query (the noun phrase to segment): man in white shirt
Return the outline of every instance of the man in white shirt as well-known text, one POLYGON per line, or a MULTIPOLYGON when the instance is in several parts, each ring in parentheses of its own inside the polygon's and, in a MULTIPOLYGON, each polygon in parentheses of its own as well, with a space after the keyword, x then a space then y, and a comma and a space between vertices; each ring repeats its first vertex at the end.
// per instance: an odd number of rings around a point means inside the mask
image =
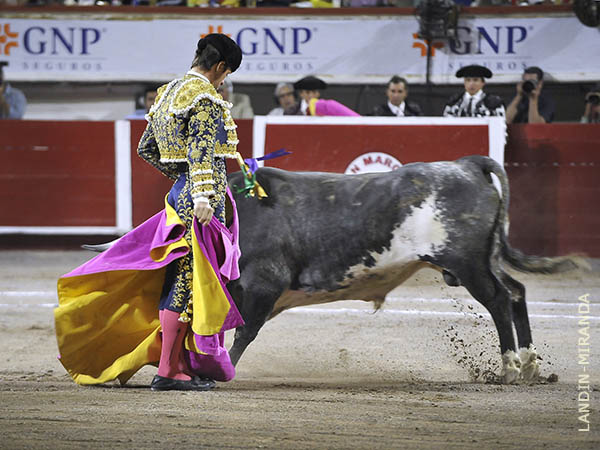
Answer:
POLYGON ((485 83, 485 78, 492 78, 492 73, 488 68, 478 65, 471 65, 460 68, 456 73, 456 78, 464 78, 465 91, 452 97, 445 106, 443 116, 458 117, 479 117, 496 116, 505 117, 505 109, 501 98, 497 96, 486 94, 483 90, 485 83))
POLYGON ((299 108, 299 104, 295 92, 294 87, 291 83, 281 82, 276 85, 274 92, 274 97, 275 101, 278 106, 272 109, 267 115, 297 115, 299 108))
POLYGON ((417 103, 406 100, 408 93, 408 82, 403 78, 395 74, 388 82, 387 87, 386 94, 388 101, 384 104, 378 105, 373 109, 372 116, 394 116, 398 117, 411 116, 422 116, 423 114, 421 108, 417 103))

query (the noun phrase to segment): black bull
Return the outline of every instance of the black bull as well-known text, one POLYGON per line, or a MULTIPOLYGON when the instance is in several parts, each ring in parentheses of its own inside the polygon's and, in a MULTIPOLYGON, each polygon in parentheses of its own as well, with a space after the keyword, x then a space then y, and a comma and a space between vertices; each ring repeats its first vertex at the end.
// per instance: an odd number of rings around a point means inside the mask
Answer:
MULTIPOLYGON (((327 173, 294 173, 271 168, 260 168, 255 175, 268 194, 268 198, 259 199, 236 194, 240 225, 241 277, 227 285, 246 323, 237 329, 230 353, 234 365, 268 319, 291 307, 349 299, 372 301, 379 307, 388 293, 422 267, 429 266, 442 272, 447 285, 464 286, 491 314, 499 336, 503 365, 503 382, 513 382, 519 377, 529 380, 537 377, 538 370, 525 299, 525 287, 502 270, 502 261, 524 272, 555 273, 575 268, 582 263, 573 257, 546 258, 527 256, 509 246, 507 239, 508 182, 504 169, 489 157, 471 156, 451 162, 409 164, 393 172, 372 174, 346 175, 327 173), (498 177, 503 192, 500 196, 492 181, 491 172, 498 177), (513 335, 513 322, 517 333, 518 348, 513 335)), ((242 173, 234 173, 228 181, 232 189, 243 184, 242 173)))

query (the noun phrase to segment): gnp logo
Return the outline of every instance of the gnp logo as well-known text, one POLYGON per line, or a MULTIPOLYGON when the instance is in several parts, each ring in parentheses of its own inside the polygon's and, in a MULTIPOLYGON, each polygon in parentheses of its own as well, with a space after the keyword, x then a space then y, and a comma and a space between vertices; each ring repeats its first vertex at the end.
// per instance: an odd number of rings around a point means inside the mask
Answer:
POLYGON ((301 47, 312 39, 314 30, 304 27, 279 27, 275 30, 267 27, 247 27, 241 28, 234 36, 230 33, 224 33, 222 24, 215 28, 212 24, 208 26, 208 33, 201 34, 201 38, 211 33, 217 33, 224 34, 235 40, 242 50, 244 55, 270 55, 274 54, 283 55, 301 55, 303 51, 301 47))
MULTIPOLYGON (((255 73, 303 73, 313 71, 314 67, 311 61, 303 56, 305 47, 313 39, 317 29, 297 26, 264 27, 243 27, 236 32, 224 33, 222 24, 216 27, 218 33, 225 34, 235 40, 246 57, 242 65, 244 70, 255 73)), ((208 29, 209 34, 215 32, 214 26, 210 25, 208 29)))
MULTIPOLYGON (((417 33, 413 33, 413 37, 415 41, 412 46, 414 48, 419 48, 421 52, 420 53, 420 57, 427 57, 427 45, 429 44, 429 40, 419 38, 417 33)), ((435 56, 436 49, 444 48, 444 43, 439 41, 432 41, 431 46, 431 56, 435 56)))
MULTIPOLYGON (((526 40, 528 33, 528 28, 521 26, 499 26, 487 27, 479 26, 474 28, 464 27, 457 27, 457 34, 456 39, 449 39, 449 47, 450 52, 458 55, 486 55, 495 54, 512 55, 516 54, 517 44, 521 43, 526 40)), ((427 41, 419 39, 417 33, 413 33, 413 38, 416 40, 411 47, 421 49, 421 57, 427 56, 427 41)), ((435 50, 445 47, 444 43, 437 41, 433 41, 432 46, 432 56, 435 56, 435 50)))
POLYGON ((492 54, 499 55, 515 55, 517 44, 521 43, 526 40, 528 33, 527 28, 522 26, 499 26, 487 27, 479 26, 474 29, 467 27, 457 27, 457 39, 451 39, 449 42, 450 51, 455 54, 462 55, 488 55, 492 54))
POLYGON ((19 45, 17 39, 20 34, 11 30, 10 24, 6 23, 7 24, 0 24, 0 54, 10 56, 12 48, 17 48, 19 45))
POLYGON ((16 31, 11 27, 15 24, 6 23, 0 25, 0 54, 10 55, 13 48, 19 47, 28 54, 35 55, 72 56, 90 55, 92 47, 100 41, 102 34, 102 30, 96 28, 68 26, 59 27, 51 26, 47 27, 37 26, 28 27, 24 30, 16 31))
POLYGON ((66 27, 62 28, 54 27, 45 27, 35 26, 27 29, 23 34, 23 47, 26 52, 33 55, 58 55, 62 56, 71 55, 90 55, 91 47, 99 42, 102 34, 102 30, 96 28, 84 27, 66 27))

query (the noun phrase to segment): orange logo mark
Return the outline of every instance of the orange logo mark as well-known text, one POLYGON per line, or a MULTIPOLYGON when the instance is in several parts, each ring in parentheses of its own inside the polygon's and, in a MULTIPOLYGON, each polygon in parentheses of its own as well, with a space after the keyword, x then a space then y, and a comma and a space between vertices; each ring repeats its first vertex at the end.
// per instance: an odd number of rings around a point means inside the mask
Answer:
MULTIPOLYGON (((429 44, 429 40, 423 40, 423 42, 414 42, 412 46, 414 48, 419 48, 421 51, 421 57, 425 57, 427 54, 427 44, 429 44)), ((436 42, 434 41, 431 45, 431 56, 435 56, 435 50, 445 47, 443 42, 436 42)), ((417 33, 413 33, 413 39, 419 39, 417 33)))
MULTIPOLYGON (((207 36, 209 34, 215 33, 214 28, 212 25, 209 25, 208 29, 208 33, 201 34, 200 37, 203 38, 207 36)), ((223 26, 218 24, 216 33, 220 34, 224 34, 229 37, 231 37, 231 34, 225 33, 223 31, 223 26)))
POLYGON ((18 33, 14 32, 11 32, 10 28, 10 24, 5 24, 1 27, 0 38, 0 54, 10 55, 11 48, 18 47, 18 42, 10 41, 8 39, 15 39, 18 37, 18 33))

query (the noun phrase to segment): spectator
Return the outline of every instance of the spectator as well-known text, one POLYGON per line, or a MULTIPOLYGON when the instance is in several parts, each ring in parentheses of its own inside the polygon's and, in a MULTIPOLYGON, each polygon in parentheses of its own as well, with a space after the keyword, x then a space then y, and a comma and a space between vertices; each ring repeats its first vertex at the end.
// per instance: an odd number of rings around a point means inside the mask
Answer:
POLYGON ((154 85, 148 86, 144 89, 143 95, 139 97, 137 101, 139 107, 135 111, 135 112, 125 117, 125 119, 144 119, 146 114, 149 112, 157 96, 158 85, 154 85))
POLYGON ((600 82, 592 90, 586 94, 585 101, 585 110, 580 122, 583 123, 600 123, 600 82))
POLYGON ((21 119, 24 115, 27 104, 26 98, 22 91, 13 87, 7 82, 5 82, 4 77, 3 67, 9 64, 6 62, 0 62, 0 119, 21 119))
POLYGON ((253 118, 254 114, 251 104, 250 97, 246 94, 234 93, 233 88, 233 83, 227 77, 225 80, 217 90, 224 100, 234 104, 230 111, 234 119, 248 119, 253 118))
POLYGON ((488 68, 478 65, 470 65, 461 68, 456 73, 456 77, 460 78, 464 78, 464 91, 450 98, 443 111, 443 116, 448 117, 470 117, 505 116, 505 109, 501 98, 495 95, 487 94, 483 91, 485 84, 485 78, 491 78, 493 74, 488 68))
POLYGON ((293 85, 289 83, 278 83, 274 91, 274 95, 275 101, 278 106, 272 109, 267 115, 297 115, 299 108, 299 103, 295 94, 293 85))
POLYGON ((301 99, 300 107, 297 114, 301 115, 324 116, 358 116, 360 115, 335 100, 328 100, 320 99, 321 91, 327 88, 327 84, 322 80, 313 76, 307 76, 293 84, 301 99))
POLYGON ((551 123, 554 118, 555 108, 553 100, 542 93, 544 72, 538 67, 526 67, 522 76, 522 80, 516 85, 517 94, 508 106, 506 111, 507 123, 551 123))
POLYGON ((386 93, 388 99, 387 103, 376 106, 373 110, 372 116, 396 116, 400 117, 405 116, 422 116, 423 114, 420 107, 417 103, 405 101, 408 94, 408 84, 406 80, 398 75, 395 75, 388 81, 386 93))

